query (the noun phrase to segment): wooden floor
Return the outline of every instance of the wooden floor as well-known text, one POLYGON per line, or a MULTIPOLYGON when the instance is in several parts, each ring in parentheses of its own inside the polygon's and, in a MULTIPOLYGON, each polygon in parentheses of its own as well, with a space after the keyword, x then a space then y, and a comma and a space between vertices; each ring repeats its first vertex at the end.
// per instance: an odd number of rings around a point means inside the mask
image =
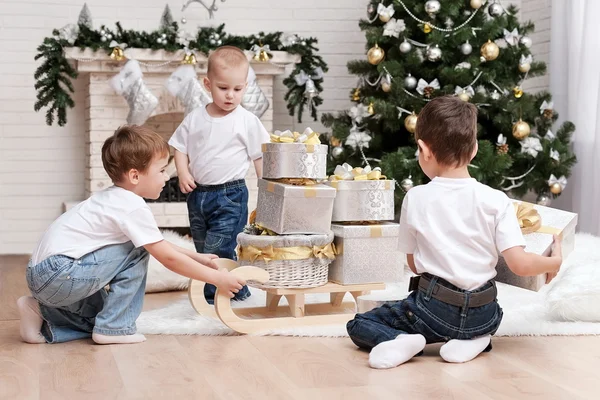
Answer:
MULTIPOLYGON (((0 256, 0 395, 0 399, 234 399, 342 399, 346 400, 389 399, 511 399, 600 399, 600 337, 494 338, 494 350, 469 363, 458 365, 444 363, 438 356, 439 346, 429 346, 424 355, 396 369, 381 371, 370 369, 367 364, 367 353, 358 350, 348 339, 318 338, 250 337, 149 336, 145 343, 133 345, 99 346, 87 340, 55 345, 24 345, 19 338, 15 299, 27 292, 23 277, 26 257, 0 256)), ((147 296, 146 309, 158 307, 186 294, 180 292, 147 296)))

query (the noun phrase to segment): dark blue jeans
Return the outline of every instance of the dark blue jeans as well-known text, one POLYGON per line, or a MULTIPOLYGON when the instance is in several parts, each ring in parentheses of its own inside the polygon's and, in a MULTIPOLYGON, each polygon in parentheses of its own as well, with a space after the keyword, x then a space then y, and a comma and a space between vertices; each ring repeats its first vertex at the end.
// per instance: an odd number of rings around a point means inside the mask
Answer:
MULTIPOLYGON (((200 253, 215 254, 220 257, 236 260, 235 248, 237 235, 243 231, 248 219, 248 191, 244 180, 238 180, 219 185, 197 185, 196 189, 188 195, 187 202, 190 224, 190 228, 196 251, 200 253)), ((216 290, 215 286, 207 283, 204 290, 205 298, 209 303, 213 303, 216 290)), ((251 295, 248 289, 245 285, 235 296, 234 300, 243 300, 251 295)))
POLYGON ((503 314, 497 300, 484 306, 473 308, 459 307, 445 303, 430 296, 436 282, 455 291, 468 294, 484 290, 495 284, 491 281, 475 291, 465 291, 438 277, 431 277, 431 282, 427 292, 416 290, 410 293, 406 299, 393 303, 389 303, 365 313, 356 315, 354 319, 347 323, 347 330, 351 339, 357 346, 369 350, 380 343, 391 340, 402 334, 422 334, 428 343, 446 342, 452 339, 471 339, 486 335, 493 335, 499 327, 503 314))

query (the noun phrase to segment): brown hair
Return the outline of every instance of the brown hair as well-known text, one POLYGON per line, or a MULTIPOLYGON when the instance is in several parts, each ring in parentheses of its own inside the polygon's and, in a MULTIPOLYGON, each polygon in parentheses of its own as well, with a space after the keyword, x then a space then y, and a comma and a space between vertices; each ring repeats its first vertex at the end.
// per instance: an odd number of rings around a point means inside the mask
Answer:
POLYGON ((159 134, 145 127, 134 125, 118 127, 114 134, 105 141, 102 147, 102 161, 104 168, 113 182, 117 182, 121 181, 126 173, 132 169, 136 169, 144 173, 155 157, 169 154, 169 146, 159 134))
POLYGON ((207 75, 210 74, 211 70, 216 67, 215 63, 216 64, 232 67, 244 66, 247 68, 249 67, 249 63, 247 58, 243 51, 238 48, 234 46, 221 46, 211 53, 208 59, 207 71, 207 75))
POLYGON ((477 107, 454 96, 442 96, 433 99, 421 110, 418 116, 415 135, 416 140, 421 139, 430 148, 438 163, 447 166, 457 167, 470 163, 477 140, 477 107))

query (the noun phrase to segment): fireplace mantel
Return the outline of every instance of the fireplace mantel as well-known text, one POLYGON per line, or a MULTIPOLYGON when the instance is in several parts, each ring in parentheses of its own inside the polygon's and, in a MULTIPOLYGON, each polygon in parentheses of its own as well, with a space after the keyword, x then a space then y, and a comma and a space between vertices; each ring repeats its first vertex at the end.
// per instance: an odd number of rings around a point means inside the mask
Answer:
MULTIPOLYGON (((139 61, 144 75, 144 82, 159 100, 159 104, 145 124, 166 136, 170 136, 183 117, 184 108, 176 97, 172 96, 166 89, 165 84, 170 74, 180 66, 184 56, 184 51, 169 52, 162 50, 156 50, 131 48, 125 49, 126 60, 114 61, 104 50, 96 51, 71 47, 65 49, 65 54, 80 74, 79 78, 85 81, 86 148, 85 169, 85 193, 86 197, 113 184, 101 164, 101 148, 104 141, 120 126, 125 124, 129 108, 124 98, 116 94, 109 84, 109 80, 120 71, 129 58, 139 61)), ((273 84, 276 77, 285 73, 287 66, 294 65, 300 61, 300 56, 273 50, 271 62, 258 62, 253 59, 251 51, 246 53, 257 77, 257 82, 270 102, 270 107, 260 119, 268 131, 273 132, 273 84)), ((159 226, 164 227, 183 227, 188 226, 185 203, 151 203, 159 226)), ((256 175, 252 166, 247 177, 250 194, 249 208, 253 209, 256 203, 256 175)), ((195 67, 200 80, 206 74, 207 58, 204 54, 197 54, 195 67)), ((69 203, 64 206, 69 209, 74 203, 69 203)))

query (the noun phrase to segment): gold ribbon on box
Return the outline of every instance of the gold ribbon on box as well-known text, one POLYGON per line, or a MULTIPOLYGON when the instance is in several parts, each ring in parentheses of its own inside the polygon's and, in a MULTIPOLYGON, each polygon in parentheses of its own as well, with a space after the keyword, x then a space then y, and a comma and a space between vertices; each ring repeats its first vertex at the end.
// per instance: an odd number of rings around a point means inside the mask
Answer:
POLYGON ((513 205, 521 230, 523 234, 540 233, 562 235, 562 230, 548 226, 543 226, 541 217, 538 212, 531 203, 523 202, 518 203, 514 201, 513 205))
MULTIPOLYGON (((369 226, 369 238, 378 238, 383 237, 383 230, 382 225, 367 221, 363 221, 361 222, 352 222, 348 223, 344 222, 338 222, 335 224, 350 226, 355 226, 359 225, 364 226, 369 226)), ((343 255, 343 240, 336 246, 336 255, 343 255)))
POLYGON ((314 152, 314 145, 322 144, 319 138, 319 133, 315 132, 309 127, 307 127, 302 134, 298 132, 287 130, 282 132, 280 131, 276 131, 270 135, 270 139, 271 143, 296 143, 303 144, 307 145, 307 152, 311 153, 314 152))
POLYGON ((337 254, 335 244, 331 243, 324 246, 298 246, 274 248, 273 246, 269 246, 262 248, 254 246, 244 246, 238 247, 238 259, 242 261, 248 261, 252 262, 259 261, 263 261, 267 263, 274 260, 299 260, 313 258, 313 257, 321 259, 325 258, 333 260, 337 254))
POLYGON ((381 169, 377 167, 373 169, 369 166, 362 168, 358 167, 354 168, 350 165, 347 162, 342 165, 337 165, 334 171, 334 174, 329 177, 330 182, 345 181, 351 181, 376 180, 387 179, 385 175, 382 175, 381 169))

